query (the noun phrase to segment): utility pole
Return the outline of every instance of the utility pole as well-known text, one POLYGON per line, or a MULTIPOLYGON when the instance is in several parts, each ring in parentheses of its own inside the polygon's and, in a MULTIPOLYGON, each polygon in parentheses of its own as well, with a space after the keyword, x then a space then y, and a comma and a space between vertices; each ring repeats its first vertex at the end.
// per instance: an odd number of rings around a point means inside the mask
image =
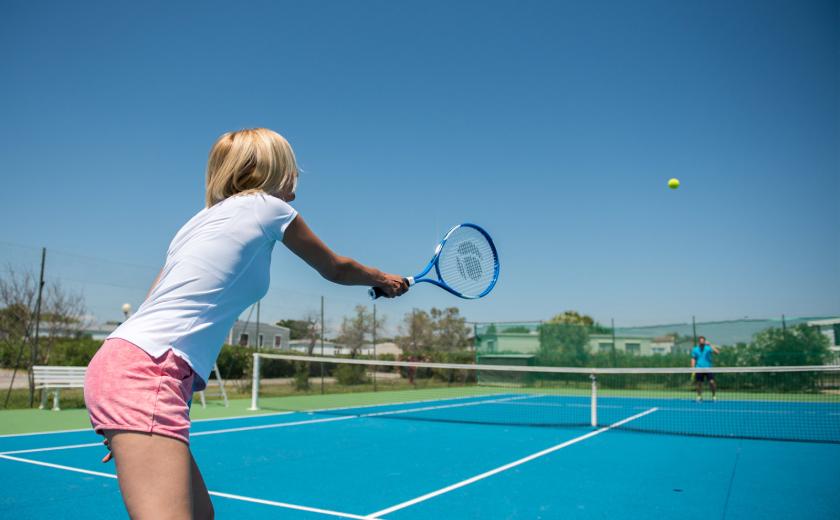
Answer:
POLYGON ((416 348, 416 309, 413 308, 412 311, 411 329, 412 343, 412 353, 415 354, 417 349, 416 348))
POLYGON ((39 344, 40 328, 40 319, 42 303, 42 295, 44 284, 45 259, 46 255, 46 248, 44 247, 42 251, 39 282, 35 316, 35 334, 32 348, 29 374, 30 396, 30 409, 34 404, 34 383, 33 366, 37 364, 39 344))

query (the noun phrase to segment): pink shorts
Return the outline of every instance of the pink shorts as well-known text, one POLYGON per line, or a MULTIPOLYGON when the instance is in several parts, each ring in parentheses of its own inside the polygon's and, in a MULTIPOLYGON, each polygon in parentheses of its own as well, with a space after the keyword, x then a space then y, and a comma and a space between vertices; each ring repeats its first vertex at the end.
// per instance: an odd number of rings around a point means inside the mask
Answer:
POLYGON ((189 443, 189 404, 192 394, 192 386, 195 375, 188 363, 170 350, 158 358, 154 358, 135 345, 125 340, 113 338, 105 341, 89 364, 85 377, 84 397, 94 431, 101 434, 105 430, 117 430, 145 432, 168 436, 189 443))

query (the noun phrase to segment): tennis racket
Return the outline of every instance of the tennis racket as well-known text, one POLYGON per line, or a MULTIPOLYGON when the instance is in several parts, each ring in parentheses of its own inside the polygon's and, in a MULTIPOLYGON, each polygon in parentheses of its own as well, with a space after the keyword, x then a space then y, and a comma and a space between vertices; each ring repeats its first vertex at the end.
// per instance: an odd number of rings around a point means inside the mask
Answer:
MULTIPOLYGON (((491 238, 485 230, 475 224, 465 223, 456 226, 449 230, 437 246, 431 260, 419 274, 405 279, 409 286, 423 282, 435 285, 459 297, 466 299, 476 299, 487 295, 493 288, 498 280, 499 270, 499 263, 497 251, 491 238), (434 270, 437 279, 426 277, 434 270)), ((379 287, 369 288, 369 295, 373 300, 385 294, 379 287)))

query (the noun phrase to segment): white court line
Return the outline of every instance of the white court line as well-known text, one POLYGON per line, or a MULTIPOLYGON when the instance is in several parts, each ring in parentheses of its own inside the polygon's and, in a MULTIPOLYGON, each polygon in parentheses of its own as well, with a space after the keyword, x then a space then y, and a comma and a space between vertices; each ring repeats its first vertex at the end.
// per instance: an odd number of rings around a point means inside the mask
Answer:
POLYGON ((330 422, 352 419, 358 417, 353 415, 334 417, 327 418, 313 419, 284 423, 279 423, 263 425, 239 427, 191 433, 189 437, 194 437, 208 435, 245 431, 281 428, 287 427, 330 422))
POLYGON ((25 463, 46 467, 64 470, 74 472, 97 476, 116 479, 116 475, 108 473, 94 471, 51 463, 16 457, 4 454, 0 454, 0 458, 25 463))
MULTIPOLYGON (((359 416, 345 416, 317 419, 313 419, 302 421, 245 427, 233 428, 194 433, 190 434, 191 437, 241 431, 288 427, 308 424, 328 422, 353 419, 359 416)), ((43 452, 67 449, 71 449, 103 446, 102 442, 68 445, 45 448, 37 448, 4 452, 0 452, 0 456, 15 454, 43 452)))
MULTIPOLYGON (((283 508, 303 511, 344 518, 359 519, 365 519, 363 516, 324 509, 256 498, 214 491, 208 491, 209 495, 235 500, 266 505, 283 508)), ((25 463, 57 469, 90 475, 113 479, 117 479, 117 476, 113 474, 89 470, 56 464, 27 459, 0 454, 0 458, 25 463)))
MULTIPOLYGON (((767 410, 749 409, 717 408, 721 404, 712 402, 711 407, 696 407, 676 408, 661 406, 657 407, 659 411, 667 411, 696 413, 724 413, 747 414, 788 415, 840 415, 840 413, 835 413, 831 412, 825 413, 811 409, 803 410, 767 410)), ((515 406, 542 407, 567 408, 568 407, 591 408, 591 404, 587 403, 554 403, 532 402, 510 402, 505 404, 515 406)), ((598 409, 615 409, 644 410, 648 408, 644 406, 616 405, 606 405, 598 403, 598 409)))
MULTIPOLYGON (((410 413, 442 409, 488 404, 502 403, 513 400, 531 398, 531 395, 494 399, 416 408, 409 408, 362 414, 340 416, 273 424, 238 427, 191 433, 189 437, 194 437, 236 432, 281 428, 311 424, 323 423, 348 420, 369 417, 410 413)), ((38 448, 0 452, 0 456, 5 455, 40 452, 102 446, 100 442, 42 448, 38 448)), ((367 408, 365 407, 353 407, 357 408, 367 408)), ((342 408, 345 410, 350 408, 342 408)))
MULTIPOLYGON (((508 400, 530 398, 530 396, 518 396, 506 398, 442 405, 417 408, 411 408, 342 416, 286 423, 252 426, 215 430, 191 434, 191 437, 205 435, 211 435, 234 432, 277 428, 307 424, 329 422, 371 417, 419 412, 426 411, 471 406, 483 404, 488 404, 500 402, 508 400)), ((322 412, 329 412, 329 409, 322 412)))
POLYGON ((0 438, 7 438, 29 436, 48 435, 55 434, 72 433, 88 431, 92 431, 92 428, 83 428, 79 429, 69 429, 63 430, 43 431, 27 433, 5 434, 0 435, 0 438))
MULTIPOLYGON (((591 402, 583 403, 568 403, 564 404, 558 403, 536 403, 530 402, 526 403, 514 402, 509 403, 502 403, 505 404, 520 406, 545 407, 564 408, 582 408, 591 409, 591 402)), ((597 409, 619 409, 623 408, 638 409, 646 409, 643 407, 628 407, 617 405, 603 405, 599 404, 597 409)), ((587 398, 587 401, 591 401, 591 398, 587 398)))
POLYGON ((417 408, 412 408, 364 414, 359 415, 358 417, 374 417, 381 416, 426 411, 451 408, 463 407, 490 404, 506 404, 510 401, 533 398, 535 396, 529 395, 518 396, 470 402, 445 405, 441 405, 417 408))
MULTIPOLYGON (((815 404, 821 406, 832 405, 836 405, 836 402, 802 400, 780 399, 727 399, 725 398, 718 402, 747 404, 748 403, 767 403, 793 405, 795 406, 804 405, 811 405, 815 404)), ((653 395, 641 396, 628 396, 605 394, 599 394, 599 400, 604 399, 623 399, 639 401, 639 400, 650 401, 674 401, 683 402, 692 401, 693 397, 675 395, 671 396, 657 396, 653 395)), ((721 395, 725 396, 730 394, 720 391, 721 395)), ((553 394, 543 394, 549 396, 553 394)))
POLYGON ((364 516, 319 508, 262 499, 213 491, 208 491, 209 495, 225 498, 283 508, 303 511, 351 519, 364 520, 364 516))
POLYGON ((261 413, 255 413, 251 415, 244 415, 227 417, 223 417, 207 418, 191 420, 191 422, 210 422, 224 420, 231 420, 248 419, 266 417, 285 415, 296 413, 293 411, 281 411, 283 412, 261 413))
MULTIPOLYGON (((724 413, 747 414, 780 415, 823 415, 822 413, 809 410, 765 410, 743 409, 687 408, 679 408, 659 407, 660 411, 688 412, 691 413, 724 413)), ((631 409, 643 409, 645 408, 636 406, 631 409)), ((714 403, 712 406, 716 406, 714 403)))
POLYGON ((376 519, 382 516, 408 507, 460 488, 510 469, 595 436, 657 411, 655 407, 607 426, 525 457, 481 474, 410 500, 367 515, 364 519, 376 519))
POLYGON ((89 447, 99 447, 103 446, 102 440, 101 442, 70 445, 65 445, 43 448, 35 448, 2 452, 0 452, 0 456, 28 453, 43 452, 70 449, 84 448, 89 447))
MULTIPOLYGON (((232 420, 256 418, 283 415, 287 415, 296 412, 294 411, 282 411, 284 412, 262 413, 256 413, 252 415, 246 415, 226 417, 211 418, 195 419, 191 420, 192 423, 225 420, 232 420)), ((81 428, 79 429, 73 429, 46 431, 10 434, 4 434, 0 435, 0 438, 8 438, 28 436, 46 435, 68 433, 75 433, 79 432, 92 431, 92 428, 81 428)))
POLYGON ((325 408, 309 410, 311 412, 321 412, 339 410, 345 410, 363 408, 369 408, 417 404, 436 402, 455 401, 476 398, 494 397, 500 395, 510 395, 512 392, 497 392, 492 393, 469 395, 433 398, 398 402, 393 402, 373 404, 363 405, 354 405, 350 406, 325 408))
MULTIPOLYGON (((313 412, 382 406, 402 405, 416 403, 484 397, 493 393, 454 397, 433 398, 422 400, 391 403, 384 403, 373 405, 361 405, 311 410, 313 412)), ((246 415, 227 417, 196 419, 190 422, 203 422, 233 419, 242 419, 283 415, 294 413, 305 413, 305 411, 285 411, 269 413, 255 413, 251 415, 246 415)), ((835 405, 837 403, 830 403, 815 401, 785 401, 758 399, 737 399, 723 401, 729 403, 749 403, 753 402, 770 403, 791 403, 795 405, 808 404, 815 404, 819 406, 835 405)), ((8 434, 0 434, 0 438, 58 434, 91 431, 91 428, 74 429, 8 434)), ((649 400, 652 397, 616 396, 602 396, 601 399, 616 399, 649 400)), ((570 395, 560 395, 561 398, 571 397, 588 399, 588 396, 570 395)), ((675 400, 680 398, 658 397, 653 399, 666 400, 675 400)), ((550 394, 533 394, 545 397, 556 397, 550 394)), ((837 413, 829 412, 829 415, 840 415, 837 413)), ((511 392, 498 392, 504 395, 511 392)), ((641 409, 644 407, 634 407, 634 409, 641 409)), ((618 405, 610 405, 617 407, 622 407, 618 405)))
MULTIPOLYGON (((191 420, 191 423, 205 422, 227 420, 235 420, 268 417, 298 413, 311 413, 335 410, 345 410, 359 408, 367 408, 391 406, 405 405, 438 401, 447 401, 474 398, 478 398, 500 394, 507 394, 510 392, 500 392, 495 394, 492 393, 450 397, 434 398, 411 401, 407 401, 387 403, 382 403, 370 405, 357 405, 342 407, 325 408, 310 410, 296 410, 268 413, 255 413, 252 415, 245 415, 226 417, 195 419, 191 420)), ((79 429, 73 429, 33 432, 29 433, 4 434, 0 434, 0 438, 6 438, 45 435, 91 431, 93 428, 81 428, 79 429)))

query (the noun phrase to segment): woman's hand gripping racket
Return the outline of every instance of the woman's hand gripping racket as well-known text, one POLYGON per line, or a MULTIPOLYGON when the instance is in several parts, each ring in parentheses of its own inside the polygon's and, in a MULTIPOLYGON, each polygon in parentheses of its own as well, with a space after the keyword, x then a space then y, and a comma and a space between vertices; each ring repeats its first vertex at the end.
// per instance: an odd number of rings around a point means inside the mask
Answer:
MULTIPOLYGON (((476 299, 487 295, 496 284, 499 273, 499 261, 495 245, 487 232, 477 225, 465 223, 450 229, 438 245, 432 258, 423 271, 412 277, 404 278, 409 286, 422 282, 431 283, 459 297, 467 299, 476 299), (434 269, 437 279, 425 277, 434 269)), ((386 294, 379 288, 374 287, 368 290, 371 298, 376 299, 386 294)))

